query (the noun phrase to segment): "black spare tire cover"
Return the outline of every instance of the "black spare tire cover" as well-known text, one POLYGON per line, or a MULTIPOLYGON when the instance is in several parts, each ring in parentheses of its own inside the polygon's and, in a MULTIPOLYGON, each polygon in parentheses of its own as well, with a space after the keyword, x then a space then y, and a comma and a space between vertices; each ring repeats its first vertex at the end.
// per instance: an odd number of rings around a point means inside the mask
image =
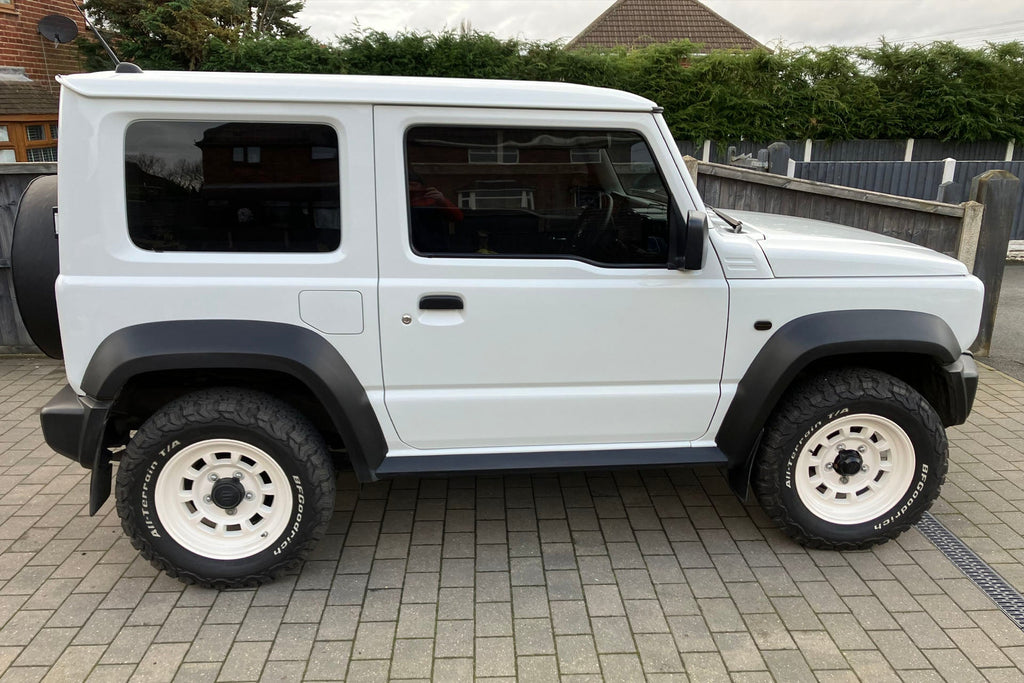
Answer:
POLYGON ((54 227, 54 208, 57 204, 57 176, 39 176, 31 181, 21 198, 15 221, 12 244, 11 265, 16 299, 24 325, 35 343, 46 355, 59 359, 63 357, 55 295, 55 281, 59 273, 58 239, 54 227))

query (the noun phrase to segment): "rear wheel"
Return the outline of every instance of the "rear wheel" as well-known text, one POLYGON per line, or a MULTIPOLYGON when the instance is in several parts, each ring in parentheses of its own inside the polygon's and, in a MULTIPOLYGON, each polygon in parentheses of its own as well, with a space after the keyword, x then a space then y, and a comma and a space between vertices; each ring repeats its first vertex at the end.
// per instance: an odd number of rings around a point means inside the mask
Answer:
POLYGON ((129 444, 117 474, 117 508, 123 527, 137 549, 158 568, 185 581, 217 588, 259 584, 299 564, 324 533, 334 504, 334 478, 330 459, 318 431, 295 409, 263 393, 233 389, 215 389, 190 394, 167 405, 146 421, 129 444))
POLYGON ((784 398, 766 428, 756 465, 755 489, 765 511, 795 540, 813 547, 844 549, 864 548, 891 539, 915 523, 938 495, 947 469, 948 448, 945 431, 935 411, 919 393, 901 380, 879 371, 867 369, 846 369, 822 373, 794 387, 784 398))

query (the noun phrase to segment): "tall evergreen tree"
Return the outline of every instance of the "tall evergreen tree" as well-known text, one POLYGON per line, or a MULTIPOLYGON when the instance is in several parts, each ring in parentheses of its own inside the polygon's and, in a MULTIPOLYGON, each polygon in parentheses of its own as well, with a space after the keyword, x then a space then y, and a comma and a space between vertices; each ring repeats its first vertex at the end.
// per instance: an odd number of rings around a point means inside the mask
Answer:
MULTIPOLYGON (((233 45, 240 41, 272 37, 302 37, 307 31, 293 20, 304 4, 301 0, 86 0, 85 8, 91 20, 112 44, 121 59, 135 62, 144 67, 167 69, 195 69, 200 68, 212 45, 218 43, 233 45)), ((89 68, 110 68, 103 50, 90 41, 80 41, 80 47, 86 55, 89 68)))

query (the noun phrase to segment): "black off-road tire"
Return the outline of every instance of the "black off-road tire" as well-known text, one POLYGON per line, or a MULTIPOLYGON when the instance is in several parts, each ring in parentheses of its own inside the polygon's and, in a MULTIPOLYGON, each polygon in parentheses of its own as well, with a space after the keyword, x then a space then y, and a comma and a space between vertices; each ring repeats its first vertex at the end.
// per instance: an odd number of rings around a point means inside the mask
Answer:
POLYGON ((301 413, 283 402, 260 392, 231 388, 217 388, 189 394, 167 404, 148 419, 132 438, 120 463, 116 479, 116 507, 124 530, 137 550, 158 569, 183 582, 216 588, 226 588, 259 585, 299 565, 326 531, 335 500, 335 481, 332 463, 321 435, 301 413), (276 462, 286 474, 285 482, 292 494, 292 504, 284 531, 265 549, 240 559, 216 559, 196 554, 172 539, 157 511, 155 489, 166 464, 186 447, 209 439, 231 439, 259 448, 276 462))
POLYGON ((873 369, 850 368, 824 372, 800 382, 788 391, 771 417, 764 433, 755 464, 754 489, 766 514, 796 541, 809 547, 844 550, 863 549, 894 538, 917 522, 939 494, 948 468, 948 445, 944 427, 932 406, 913 387, 890 375, 873 369), (857 414, 877 415, 896 423, 911 440, 915 462, 911 481, 894 505, 874 518, 860 523, 846 524, 822 519, 804 504, 797 490, 797 459, 813 435, 831 422, 857 414))

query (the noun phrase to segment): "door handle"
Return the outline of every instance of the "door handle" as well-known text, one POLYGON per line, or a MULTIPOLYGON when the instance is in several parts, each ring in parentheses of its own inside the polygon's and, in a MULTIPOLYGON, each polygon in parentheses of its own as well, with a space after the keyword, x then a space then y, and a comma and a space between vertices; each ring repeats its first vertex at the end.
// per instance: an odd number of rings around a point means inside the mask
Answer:
POLYGON ((420 298, 419 307, 422 310, 462 310, 464 307, 463 299, 459 296, 449 295, 431 295, 420 298))

